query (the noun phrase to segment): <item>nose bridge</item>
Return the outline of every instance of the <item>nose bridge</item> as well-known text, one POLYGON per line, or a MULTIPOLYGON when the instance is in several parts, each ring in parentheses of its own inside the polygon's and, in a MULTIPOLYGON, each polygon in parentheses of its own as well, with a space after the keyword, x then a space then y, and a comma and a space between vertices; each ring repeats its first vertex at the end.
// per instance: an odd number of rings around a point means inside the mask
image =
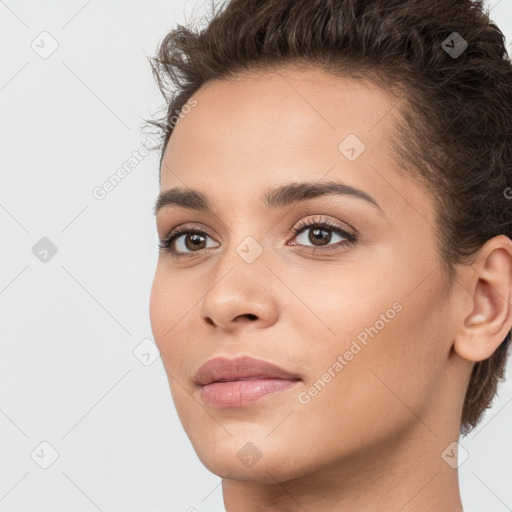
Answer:
POLYGON ((228 246, 219 259, 219 266, 235 267, 248 272, 257 270, 261 272, 261 267, 264 267, 265 253, 270 249, 266 245, 266 237, 265 226, 261 225, 257 218, 252 218, 248 215, 243 213, 248 211, 248 202, 250 199, 246 201, 239 201, 235 205, 231 205, 229 210, 223 220, 229 231, 227 242, 228 246))

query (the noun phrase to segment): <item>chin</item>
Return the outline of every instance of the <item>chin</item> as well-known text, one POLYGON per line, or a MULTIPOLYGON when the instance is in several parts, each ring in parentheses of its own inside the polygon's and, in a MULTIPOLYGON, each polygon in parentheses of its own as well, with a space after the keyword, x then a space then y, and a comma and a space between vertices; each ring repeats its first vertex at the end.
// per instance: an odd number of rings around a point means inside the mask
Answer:
POLYGON ((273 484, 294 479, 306 474, 308 468, 304 467, 313 465, 307 464, 302 453, 293 456, 290 452, 290 448, 276 438, 276 445, 261 446, 265 443, 252 443, 245 438, 242 442, 237 436, 224 443, 216 443, 215 447, 209 446, 199 446, 193 443, 194 449, 203 465, 211 472, 222 478, 244 481, 252 481, 262 483, 273 484))

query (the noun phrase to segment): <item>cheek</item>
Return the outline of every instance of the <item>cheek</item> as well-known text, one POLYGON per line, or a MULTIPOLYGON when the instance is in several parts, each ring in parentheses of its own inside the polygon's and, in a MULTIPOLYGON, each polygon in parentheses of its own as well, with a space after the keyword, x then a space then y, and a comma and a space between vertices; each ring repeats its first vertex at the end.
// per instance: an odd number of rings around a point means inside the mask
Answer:
POLYGON ((338 424, 338 429, 351 438, 381 438, 396 432, 398 428, 418 421, 417 416, 422 418, 443 377, 444 364, 449 346, 445 329, 448 310, 440 282, 435 275, 412 293, 408 283, 417 281, 417 277, 409 281, 407 275, 402 273, 403 281, 392 286, 393 280, 381 281, 380 286, 372 286, 372 293, 360 286, 357 293, 353 290, 347 295, 335 291, 325 299, 330 305, 323 318, 336 333, 335 339, 317 344, 307 387, 305 401, 310 397, 308 416, 319 428, 328 415, 332 424, 338 424))
POLYGON ((179 301, 179 296, 183 296, 184 291, 183 288, 171 284, 172 280, 167 277, 165 272, 159 267, 157 267, 151 290, 150 299, 150 305, 149 309, 151 326, 155 342, 161 353, 165 365, 167 358, 165 357, 171 349, 172 341, 179 329, 179 319, 184 316, 186 312, 182 311, 184 301, 183 297, 179 301))
MULTIPOLYGON (((308 423, 308 430, 317 434, 314 443, 306 448, 311 455, 320 451, 329 452, 334 449, 343 452, 357 450, 363 444, 375 444, 391 438, 409 428, 424 416, 424 410, 434 389, 435 381, 439 380, 433 351, 425 348, 427 342, 434 342, 429 337, 430 326, 416 324, 411 310, 405 307, 376 333, 373 320, 361 323, 369 332, 354 326, 351 333, 322 350, 314 360, 314 369, 310 372, 301 397, 297 397, 296 416, 300 423, 308 423), (368 335, 364 344, 356 336, 362 332, 368 335)), ((296 434, 291 427, 287 432, 285 427, 280 435, 292 437, 296 434)))
POLYGON ((153 281, 150 296, 149 310, 150 316, 150 322, 155 342, 161 351, 160 343, 161 344, 165 330, 164 329, 164 322, 166 315, 166 311, 168 308, 168 300, 158 266, 153 281))
MULTIPOLYGON (((151 290, 149 309, 151 326, 154 340, 160 352, 161 359, 168 376, 172 375, 181 381, 191 376, 194 370, 193 365, 197 357, 201 352, 202 346, 200 338, 190 334, 197 332, 198 302, 204 292, 190 285, 190 279, 174 273, 170 275, 163 264, 157 267, 151 290)), ((174 383, 171 378, 170 383, 172 388, 174 383)))

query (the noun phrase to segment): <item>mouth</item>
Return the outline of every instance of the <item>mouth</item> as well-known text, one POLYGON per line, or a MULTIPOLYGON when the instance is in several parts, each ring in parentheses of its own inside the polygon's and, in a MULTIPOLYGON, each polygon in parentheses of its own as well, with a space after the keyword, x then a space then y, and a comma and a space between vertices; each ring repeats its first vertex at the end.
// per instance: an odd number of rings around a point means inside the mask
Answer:
POLYGON ((288 390, 302 380, 299 375, 288 371, 271 363, 246 356, 242 356, 232 360, 222 357, 215 358, 208 361, 197 372, 195 381, 196 385, 201 387, 200 396, 207 405, 220 408, 243 407, 256 402, 265 396, 288 390))
POLYGON ((263 379, 259 378, 253 378, 249 379, 244 379, 228 381, 217 381, 201 386, 201 397, 205 403, 214 407, 224 408, 241 407, 249 405, 258 401, 265 396, 284 391, 289 389, 297 384, 300 380, 295 380, 268 378, 263 379))

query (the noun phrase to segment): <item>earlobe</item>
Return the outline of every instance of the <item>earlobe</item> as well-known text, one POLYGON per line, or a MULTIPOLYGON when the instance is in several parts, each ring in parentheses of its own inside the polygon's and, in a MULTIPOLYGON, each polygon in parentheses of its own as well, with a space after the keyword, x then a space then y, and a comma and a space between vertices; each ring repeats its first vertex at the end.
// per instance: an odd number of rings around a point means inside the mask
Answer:
POLYGON ((512 327, 512 241, 504 235, 500 235, 487 241, 481 249, 477 258, 467 269, 462 284, 466 294, 464 302, 467 303, 467 292, 470 294, 471 312, 461 317, 461 323, 454 341, 454 350, 460 357, 476 362, 484 360, 492 356, 495 351, 505 338, 512 327))

